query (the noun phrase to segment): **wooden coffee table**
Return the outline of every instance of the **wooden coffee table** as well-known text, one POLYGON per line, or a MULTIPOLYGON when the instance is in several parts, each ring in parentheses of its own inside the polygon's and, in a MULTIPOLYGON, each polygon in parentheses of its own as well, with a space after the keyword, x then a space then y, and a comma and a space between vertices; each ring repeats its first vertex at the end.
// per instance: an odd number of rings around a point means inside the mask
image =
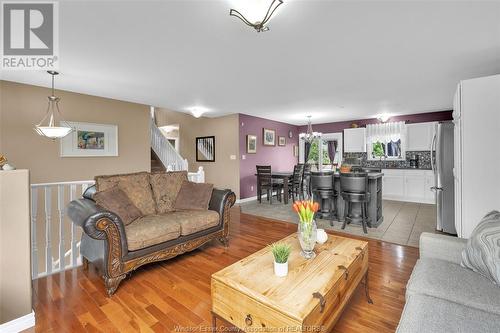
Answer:
POLYGON ((372 304, 368 290, 368 243, 360 240, 329 235, 328 241, 321 245, 317 244, 315 250, 317 255, 314 259, 306 260, 300 254, 300 246, 296 233, 281 240, 292 245, 292 253, 289 259, 289 275, 281 278, 274 275, 273 268, 273 258, 269 248, 265 248, 212 275, 211 284, 212 308, 212 321, 213 329, 217 329, 217 318, 221 318, 240 329, 247 331, 258 331, 281 332, 308 330, 315 332, 332 329, 354 291, 363 279, 367 301, 372 304))

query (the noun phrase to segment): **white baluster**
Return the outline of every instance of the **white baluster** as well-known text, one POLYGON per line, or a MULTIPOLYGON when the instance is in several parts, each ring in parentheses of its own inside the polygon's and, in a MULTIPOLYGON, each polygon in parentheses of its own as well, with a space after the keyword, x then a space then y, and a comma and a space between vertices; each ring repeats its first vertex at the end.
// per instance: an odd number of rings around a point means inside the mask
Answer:
POLYGON ((34 279, 38 277, 38 257, 37 236, 37 217, 38 211, 37 213, 38 203, 38 189, 34 188, 31 192, 31 231, 32 253, 32 278, 34 279))
POLYGON ((52 192, 50 186, 46 186, 44 189, 44 196, 45 194, 44 200, 45 206, 44 204, 45 211, 46 239, 46 274, 50 274, 52 271, 52 256, 51 233, 51 222, 52 224, 51 217, 51 196, 52 192))
POLYGON ((57 198, 58 202, 57 203, 59 219, 59 270, 64 270, 65 266, 65 250, 64 227, 64 185, 58 185, 57 198))
MULTIPOLYGON (((71 223, 71 266, 73 267, 77 266, 77 258, 78 260, 77 251, 77 245, 76 234, 77 232, 75 223, 71 223)), ((70 187, 70 201, 71 201, 75 200, 76 196, 76 184, 71 184, 70 187)))

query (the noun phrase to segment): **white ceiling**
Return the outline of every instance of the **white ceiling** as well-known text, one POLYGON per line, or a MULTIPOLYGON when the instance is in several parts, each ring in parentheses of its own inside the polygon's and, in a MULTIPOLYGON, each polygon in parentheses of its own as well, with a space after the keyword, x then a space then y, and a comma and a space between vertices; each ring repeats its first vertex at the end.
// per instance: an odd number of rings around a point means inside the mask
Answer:
MULTIPOLYGON (((477 1, 340 1, 286 0, 270 23, 270 31, 259 34, 228 14, 231 5, 229 0, 185 0, 181 1, 60 1, 60 75, 56 81, 56 88, 186 111, 189 107, 197 105, 212 109, 208 116, 243 113, 296 124, 306 124, 306 115, 312 114, 314 123, 374 117, 378 113, 406 114, 450 109, 456 84, 461 79, 500 73, 500 1, 481 2, 477 1)), ((5 71, 0 74, 6 80, 48 86, 51 78, 43 72, 5 71)), ((238 0, 244 3, 252 0, 238 0)))

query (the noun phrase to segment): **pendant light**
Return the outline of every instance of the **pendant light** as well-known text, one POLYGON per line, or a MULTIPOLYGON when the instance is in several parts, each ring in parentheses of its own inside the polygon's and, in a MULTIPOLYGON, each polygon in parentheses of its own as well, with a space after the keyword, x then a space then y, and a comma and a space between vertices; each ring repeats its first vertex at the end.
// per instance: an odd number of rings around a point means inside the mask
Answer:
POLYGON ((322 133, 318 132, 314 132, 312 127, 311 116, 307 116, 308 120, 307 131, 308 132, 299 134, 299 137, 309 143, 312 144, 313 141, 322 137, 322 133))
POLYGON ((40 135, 54 140, 59 138, 63 138, 74 130, 66 121, 62 119, 62 116, 58 105, 60 98, 55 96, 54 85, 54 77, 60 73, 53 71, 47 71, 52 77, 52 91, 51 96, 48 96, 48 105, 47 109, 46 114, 42 120, 35 126, 34 130, 40 135))
POLYGON ((269 30, 269 27, 266 25, 271 18, 275 11, 283 2, 282 0, 273 0, 270 5, 265 15, 261 21, 251 22, 243 15, 238 11, 234 9, 230 9, 230 16, 234 16, 238 18, 247 25, 254 28, 258 32, 264 32, 269 30))

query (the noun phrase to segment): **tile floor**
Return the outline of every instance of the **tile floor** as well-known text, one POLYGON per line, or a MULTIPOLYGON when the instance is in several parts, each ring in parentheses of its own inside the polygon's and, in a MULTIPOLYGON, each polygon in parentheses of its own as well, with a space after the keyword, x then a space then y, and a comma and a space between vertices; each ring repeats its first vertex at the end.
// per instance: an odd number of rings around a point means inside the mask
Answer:
MULTIPOLYGON (((358 235, 363 235, 369 238, 378 239, 393 243, 418 247, 419 237, 422 232, 440 233, 435 230, 436 224, 436 205, 383 200, 383 211, 384 221, 376 228, 368 228, 368 235, 364 235, 361 225, 353 224, 347 226, 345 230, 341 230, 341 222, 334 221, 334 227, 330 226, 329 221, 320 219, 317 220, 318 228, 322 228, 358 235)), ((261 205, 256 201, 240 204, 242 212, 249 214, 295 223, 297 223, 297 218, 291 208, 291 204, 285 205, 276 201, 271 205, 265 200, 261 205)))

